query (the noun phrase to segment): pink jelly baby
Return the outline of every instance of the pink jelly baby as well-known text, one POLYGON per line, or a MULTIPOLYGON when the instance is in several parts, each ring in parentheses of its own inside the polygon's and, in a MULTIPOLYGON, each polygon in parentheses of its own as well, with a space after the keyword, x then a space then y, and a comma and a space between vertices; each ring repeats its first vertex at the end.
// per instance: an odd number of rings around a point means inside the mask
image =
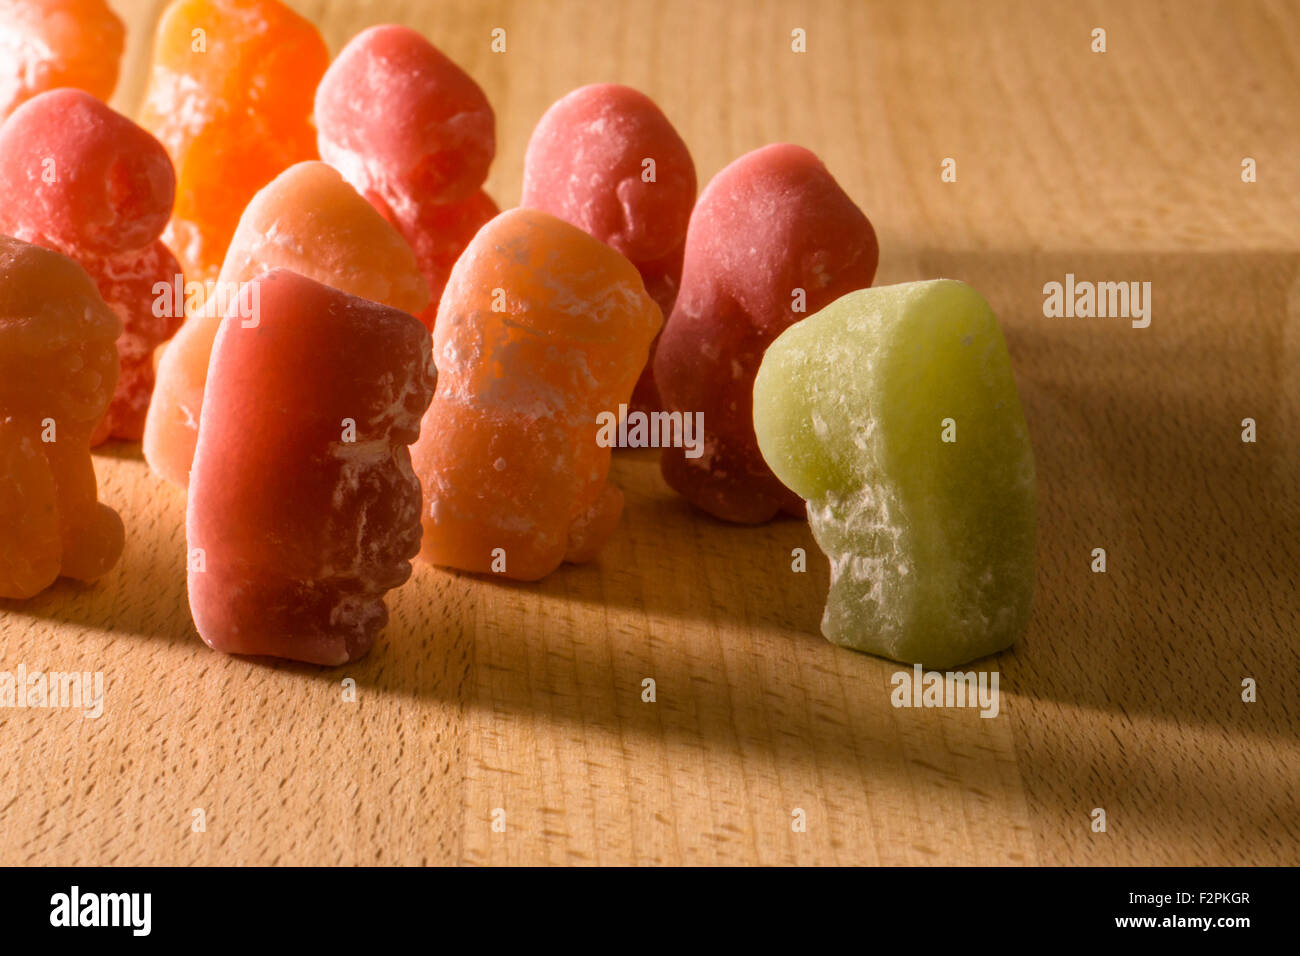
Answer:
MULTIPOLYGON (((671 313, 679 286, 687 228, 697 189, 695 168, 687 146, 659 107, 645 94, 620 84, 593 84, 572 91, 548 108, 533 132, 526 150, 521 205, 546 211, 578 227, 619 251, 637 267, 648 291, 666 317, 671 313)), ((658 406, 652 362, 648 363, 631 401, 632 406, 652 410, 658 406)))
POLYGON ((721 519, 742 523, 764 523, 782 511, 802 517, 805 503, 774 476, 758 450, 752 421, 753 381, 767 346, 789 326, 847 293, 871 285, 878 261, 878 243, 871 224, 813 153, 795 145, 775 144, 748 153, 721 170, 705 188, 690 218, 680 293, 663 331, 654 362, 655 378, 664 407, 668 412, 703 413, 703 453, 692 456, 683 448, 664 448, 660 462, 666 482, 699 508, 721 519))
POLYGON ((229 653, 276 656, 326 665, 339 665, 364 655, 387 620, 384 593, 406 581, 421 540, 421 490, 408 453, 437 382, 428 330, 409 313, 338 290, 279 267, 254 278, 245 286, 257 308, 248 316, 235 304, 224 316, 213 347, 188 495, 189 601, 198 633, 212 648, 229 653))
POLYGON ((397 25, 379 25, 360 32, 343 49, 323 77, 316 94, 315 109, 320 157, 335 168, 398 229, 414 250, 432 294, 432 304, 419 316, 431 330, 435 320, 438 301, 455 261, 478 229, 499 211, 482 187, 495 152, 495 117, 484 93, 474 80, 415 30, 397 25))

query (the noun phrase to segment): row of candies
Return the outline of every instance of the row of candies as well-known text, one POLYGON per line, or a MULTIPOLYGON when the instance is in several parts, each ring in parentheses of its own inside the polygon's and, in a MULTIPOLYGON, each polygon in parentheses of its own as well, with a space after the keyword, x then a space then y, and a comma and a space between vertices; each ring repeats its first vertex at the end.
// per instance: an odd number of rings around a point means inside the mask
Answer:
POLYGON ((0 0, 0 48, 25 57, 26 89, 0 90, 9 115, 0 134, 0 475, 7 497, 0 505, 0 595, 30 597, 61 575, 93 580, 111 567, 123 547, 121 520, 98 501, 88 447, 112 436, 140 441, 153 472, 188 489, 189 600, 199 635, 217 649, 338 665, 366 653, 386 621, 384 593, 406 581, 416 552, 434 564, 530 581, 596 556, 619 522, 624 499, 607 480, 611 449, 595 439, 600 415, 621 408, 703 418, 702 447, 664 447, 663 477, 695 505, 721 519, 752 524, 806 511, 833 568, 824 632, 835 642, 938 666, 1002 649, 1023 630, 1033 592, 1033 459, 1000 329, 985 302, 964 284, 942 281, 871 290, 879 252, 872 225, 811 152, 784 143, 753 151, 724 168, 698 196, 690 151, 656 104, 634 89, 608 84, 579 88, 548 109, 528 142, 521 207, 501 214, 482 188, 495 152, 495 115, 478 84, 413 29, 375 26, 352 39, 332 63, 316 28, 276 0, 176 0, 161 18, 140 126, 103 105, 114 84, 102 61, 121 46, 121 27, 102 0, 0 0), (949 442, 928 424, 963 418, 965 443, 949 442), (206 299, 183 304, 179 276, 205 283, 206 299))

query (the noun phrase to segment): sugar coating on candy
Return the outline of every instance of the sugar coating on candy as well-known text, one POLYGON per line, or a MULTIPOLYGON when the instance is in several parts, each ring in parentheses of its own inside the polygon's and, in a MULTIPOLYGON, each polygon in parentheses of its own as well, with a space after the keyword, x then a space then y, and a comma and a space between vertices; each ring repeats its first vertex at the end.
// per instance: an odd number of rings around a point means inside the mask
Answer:
POLYGON ((175 211, 163 238, 181 260, 187 278, 206 281, 216 277, 242 210, 257 190, 294 162, 316 158, 315 131, 310 121, 315 87, 329 63, 328 49, 315 27, 278 0, 174 0, 162 14, 155 40, 152 70, 139 122, 165 145, 176 168, 177 188, 175 211))
MULTIPOLYGON (((646 95, 620 84, 594 84, 572 91, 550 107, 534 129, 526 150, 521 205, 546 211, 582 229, 624 254, 640 271, 647 289, 667 316, 672 310, 680 280, 685 238, 697 188, 694 165, 687 146, 659 107, 646 95)), ((634 396, 634 405, 657 406, 652 364, 648 364, 634 396)))
POLYGON ((592 560, 617 524, 623 496, 606 484, 611 450, 598 444, 598 416, 627 402, 662 318, 631 263, 613 249, 567 223, 537 210, 517 209, 499 215, 479 232, 456 264, 443 296, 434 337, 434 355, 439 367, 438 390, 426 416, 412 458, 425 495, 423 558, 434 564, 528 580, 542 578, 565 561, 592 560))
POLYGON ((142 440, 156 381, 154 349, 171 338, 184 321, 181 311, 156 310, 158 283, 174 283, 181 274, 179 263, 163 242, 156 241, 136 252, 99 258, 81 257, 81 261, 95 278, 105 302, 124 320, 124 331, 117 341, 121 370, 114 397, 103 420, 92 436, 92 446, 111 437, 132 441, 142 440))
POLYGON ((431 328, 449 269, 474 233, 498 212, 494 202, 481 190, 495 152, 495 117, 484 93, 474 80, 419 33, 402 25, 379 25, 360 32, 343 49, 324 75, 316 92, 315 109, 320 155, 399 229, 415 250, 434 302, 423 318, 431 328))
POLYGON ((125 40, 125 28, 105 0, 0 0, 0 123, 24 102, 37 94, 62 87, 81 88, 104 102, 112 96, 116 83, 125 40))
POLYGON ((139 441, 154 382, 152 351, 175 332, 184 317, 178 313, 157 312, 155 284, 173 282, 180 269, 175 257, 159 239, 171 212, 175 180, 168 154, 154 137, 86 92, 63 89, 39 94, 25 103, 0 127, 0 231, 52 249, 77 260, 96 281, 101 296, 122 321, 124 331, 117 343, 121 369, 112 403, 91 439, 93 446, 112 436, 139 441))
POLYGON ((412 471, 408 445, 415 440, 436 381, 427 329, 409 313, 347 294, 279 268, 252 280, 260 307, 254 325, 233 307, 223 321, 214 345, 188 499, 189 600, 198 633, 212 648, 229 653, 277 656, 326 665, 342 664, 364 655, 388 619, 383 595, 408 579, 420 541, 420 486, 412 471))
POLYGON ((692 214, 687 239, 681 289, 657 347, 653 369, 664 408, 670 412, 703 413, 704 438, 702 455, 691 459, 682 448, 665 448, 660 462, 666 482, 696 506, 719 518, 740 523, 762 523, 782 511, 801 516, 803 503, 777 480, 762 458, 755 442, 752 417, 753 378, 768 344, 786 328, 848 292, 871 285, 878 259, 877 239, 869 221, 811 152, 793 145, 777 143, 744 155, 719 172, 704 190, 692 214))
POLYGON ((33 597, 61 575, 85 581, 96 580, 113 567, 123 550, 123 526, 116 512, 98 502, 96 482, 89 446, 90 436, 110 402, 119 369, 114 342, 121 330, 120 320, 102 300, 90 276, 72 260, 55 252, 0 234, 0 598, 33 597))
POLYGON ((805 499, 813 536, 831 561, 831 586, 821 630, 832 643, 942 670, 1006 649, 1024 632, 1030 612, 1035 578, 1036 488, 1034 458, 1006 346, 996 319, 985 300, 969 286, 953 280, 933 280, 852 292, 783 333, 768 349, 754 383, 754 424, 761 452, 779 478, 805 499))
MULTIPOLYGON (((250 279, 276 268, 286 268, 354 295, 418 315, 429 302, 428 289, 409 246, 389 223, 329 166, 316 160, 291 166, 258 192, 247 206, 231 242, 217 285, 231 301, 250 279)), ((186 485, 193 458, 213 342, 223 317, 209 308, 191 316, 160 358, 157 385, 145 428, 144 455, 154 472, 175 484, 186 485)))

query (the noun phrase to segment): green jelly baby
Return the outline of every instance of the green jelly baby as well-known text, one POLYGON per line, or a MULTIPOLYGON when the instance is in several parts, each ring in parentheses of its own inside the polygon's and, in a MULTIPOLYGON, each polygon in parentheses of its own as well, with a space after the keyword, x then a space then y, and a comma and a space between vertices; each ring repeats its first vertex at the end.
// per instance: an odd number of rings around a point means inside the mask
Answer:
POLYGON ((1005 342, 993 311, 978 292, 957 280, 933 280, 850 292, 780 335, 767 350, 754 384, 754 423, 759 449, 778 479, 806 500, 812 532, 831 563, 830 591, 822 623, 823 634, 835 644, 941 670, 1007 649, 1024 632, 1031 609, 1035 572, 1036 492, 1034 457, 1005 342))

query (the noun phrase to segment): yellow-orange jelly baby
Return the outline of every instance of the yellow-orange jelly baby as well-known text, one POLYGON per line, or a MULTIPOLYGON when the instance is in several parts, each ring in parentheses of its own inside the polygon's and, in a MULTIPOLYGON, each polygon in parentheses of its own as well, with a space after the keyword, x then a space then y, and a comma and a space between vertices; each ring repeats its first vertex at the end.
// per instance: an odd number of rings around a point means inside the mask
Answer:
POLYGON ((564 561, 591 561, 618 524, 623 494, 606 480, 612 450, 598 441, 599 416, 627 403, 645 363, 650 345, 663 320, 634 266, 620 253, 581 230, 540 210, 514 209, 498 216, 480 230, 454 267, 440 303, 434 337, 434 358, 439 370, 438 387, 411 455, 424 495, 422 557, 431 563, 525 580, 541 579, 564 561))
POLYGON ((115 342, 122 329, 121 321, 100 296, 92 279, 77 263, 61 254, 0 234, 0 597, 28 599, 63 575, 86 582, 99 578, 117 562, 123 548, 123 525, 115 511, 98 502, 96 479, 89 449, 91 434, 105 413, 114 391, 119 365, 115 342))
POLYGON ((179 258, 187 279, 205 281, 216 278, 242 210, 257 191, 293 162, 317 158, 315 133, 310 120, 315 89, 329 62, 328 50, 315 26, 276 0, 176 0, 162 14, 155 41, 152 70, 139 123, 164 144, 175 166, 177 182, 174 214, 162 239, 179 258))

